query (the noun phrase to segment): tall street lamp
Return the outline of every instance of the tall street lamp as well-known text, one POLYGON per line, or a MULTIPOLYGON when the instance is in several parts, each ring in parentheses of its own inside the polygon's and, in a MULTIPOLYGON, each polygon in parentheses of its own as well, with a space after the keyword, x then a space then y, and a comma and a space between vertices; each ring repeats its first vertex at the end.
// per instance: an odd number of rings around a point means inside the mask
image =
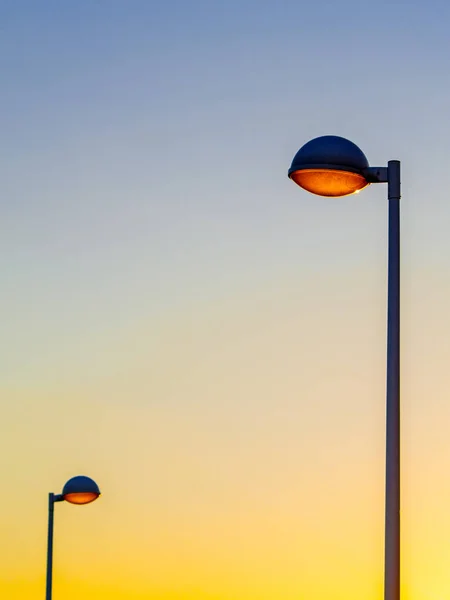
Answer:
POLYGON ((400 172, 400 162, 396 160, 389 161, 386 167, 370 167, 364 153, 352 142, 344 138, 336 136, 322 136, 309 141, 296 153, 288 173, 290 179, 304 189, 314 194, 329 197, 339 197, 357 193, 371 183, 388 183, 389 218, 388 231, 388 290, 387 313, 387 372, 386 395, 386 480, 385 503, 385 567, 384 596, 385 600, 399 600, 400 596, 400 199, 401 195, 400 172))
POLYGON ((100 491, 98 486, 91 478, 84 476, 77 476, 70 479, 65 485, 61 494, 56 495, 52 493, 49 494, 48 514, 48 535, 47 558, 46 589, 46 600, 52 600, 52 578, 53 556, 53 535, 54 513, 54 503, 62 501, 66 501, 72 504, 81 505, 90 503, 97 499, 100 495, 100 491))

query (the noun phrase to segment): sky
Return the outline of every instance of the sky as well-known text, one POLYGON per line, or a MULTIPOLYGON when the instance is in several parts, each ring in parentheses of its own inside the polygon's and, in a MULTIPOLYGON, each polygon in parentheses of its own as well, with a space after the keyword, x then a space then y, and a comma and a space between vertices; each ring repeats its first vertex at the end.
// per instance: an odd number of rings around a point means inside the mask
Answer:
POLYGON ((333 2, 173 0, 167 3, 140 0, 0 0, 0 309, 0 464, 3 490, 0 517, 0 598, 36 600, 44 597, 48 492, 59 493, 67 479, 80 473, 95 478, 103 493, 98 501, 84 508, 59 502, 55 508, 54 600, 380 600, 383 586, 383 552, 387 219, 386 186, 375 185, 350 198, 327 199, 310 196, 286 178, 293 155, 307 140, 324 134, 344 135, 360 146, 373 166, 385 166, 389 159, 402 160, 402 598, 406 600, 448 600, 450 596, 450 405, 448 401, 450 338, 450 209, 444 176, 448 170, 450 89, 447 2, 333 2))

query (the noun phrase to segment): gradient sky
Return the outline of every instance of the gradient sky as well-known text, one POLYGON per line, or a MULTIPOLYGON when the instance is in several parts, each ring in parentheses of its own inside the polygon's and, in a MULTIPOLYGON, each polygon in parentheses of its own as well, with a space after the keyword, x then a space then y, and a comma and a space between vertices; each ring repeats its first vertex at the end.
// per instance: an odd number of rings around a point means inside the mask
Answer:
POLYGON ((330 200, 311 197, 289 181, 285 175, 295 151, 310 138, 325 134, 344 135, 362 147, 374 167, 398 158, 403 164, 403 332, 403 599, 446 600, 450 599, 450 403, 448 399, 450 343, 450 208, 446 181, 450 141, 449 2, 333 2, 173 0, 167 3, 138 0, 3 0, 0 4, 0 131, 1 422, 0 597, 9 600, 38 600, 44 598, 47 492, 59 492, 67 479, 79 473, 94 477, 104 493, 99 501, 87 507, 56 505, 54 598, 68 600, 378 600, 382 599, 383 553, 386 248, 386 186, 373 186, 354 198, 330 200))

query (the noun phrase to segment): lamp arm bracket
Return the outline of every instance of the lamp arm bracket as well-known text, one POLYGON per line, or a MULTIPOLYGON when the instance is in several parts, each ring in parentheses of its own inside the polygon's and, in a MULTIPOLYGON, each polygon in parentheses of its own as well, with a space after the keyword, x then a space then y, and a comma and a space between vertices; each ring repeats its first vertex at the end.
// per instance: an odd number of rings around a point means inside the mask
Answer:
POLYGON ((366 179, 369 183, 388 183, 388 167, 367 167, 363 172, 366 179))

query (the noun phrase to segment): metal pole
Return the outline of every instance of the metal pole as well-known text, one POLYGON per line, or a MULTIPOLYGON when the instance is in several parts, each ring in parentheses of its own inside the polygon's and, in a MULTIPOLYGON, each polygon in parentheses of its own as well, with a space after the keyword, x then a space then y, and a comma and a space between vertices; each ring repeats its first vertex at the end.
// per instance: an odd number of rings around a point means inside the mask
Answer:
POLYGON ((47 562, 46 585, 46 600, 52 600, 52 583, 53 549, 53 534, 54 512, 54 507, 55 497, 53 493, 49 493, 48 514, 48 531, 47 554, 47 562))
POLYGON ((386 476, 385 519, 385 581, 384 596, 385 600, 400 600, 400 594, 400 199, 401 195, 400 174, 400 161, 389 161, 388 166, 389 231, 388 236, 388 300, 387 323, 387 375, 386 398, 386 476))

